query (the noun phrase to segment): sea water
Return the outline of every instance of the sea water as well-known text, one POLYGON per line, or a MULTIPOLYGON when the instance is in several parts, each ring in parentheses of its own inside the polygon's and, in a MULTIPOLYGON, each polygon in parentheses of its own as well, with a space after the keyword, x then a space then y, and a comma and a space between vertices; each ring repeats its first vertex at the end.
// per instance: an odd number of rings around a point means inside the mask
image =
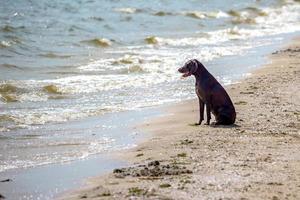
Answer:
POLYGON ((121 127, 117 137, 111 129, 122 124, 122 117, 106 122, 110 115, 120 116, 125 113, 140 111, 147 108, 194 98, 194 80, 190 78, 182 80, 177 70, 181 66, 189 59, 195 58, 202 62, 223 85, 229 84, 239 80, 253 69, 265 61, 264 57, 285 40, 300 31, 300 1, 284 0, 246 0, 242 1, 226 0, 187 0, 183 1, 165 0, 142 1, 130 0, 67 0, 63 1, 55 0, 6 1, 0 0, 0 173, 10 169, 22 168, 81 159, 98 153, 132 147, 134 142, 127 142, 126 136, 130 137, 131 132, 125 131, 123 136, 121 127), (102 118, 98 123, 87 123, 92 119, 102 118))

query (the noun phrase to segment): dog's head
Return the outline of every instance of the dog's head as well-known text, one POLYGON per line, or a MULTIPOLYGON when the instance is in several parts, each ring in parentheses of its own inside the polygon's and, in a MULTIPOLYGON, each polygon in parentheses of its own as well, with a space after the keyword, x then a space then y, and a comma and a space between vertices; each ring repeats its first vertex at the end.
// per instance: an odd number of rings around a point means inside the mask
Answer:
POLYGON ((188 61, 184 64, 185 65, 177 70, 181 73, 183 73, 182 77, 186 77, 190 76, 196 72, 198 68, 198 61, 195 59, 193 59, 188 61))

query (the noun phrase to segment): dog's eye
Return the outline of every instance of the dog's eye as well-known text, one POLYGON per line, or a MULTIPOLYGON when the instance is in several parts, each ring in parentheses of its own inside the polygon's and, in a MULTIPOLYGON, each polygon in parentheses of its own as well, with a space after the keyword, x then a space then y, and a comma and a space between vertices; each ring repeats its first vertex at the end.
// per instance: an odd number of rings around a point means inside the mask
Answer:
POLYGON ((191 70, 192 66, 192 63, 190 63, 187 65, 187 69, 190 70, 191 70))

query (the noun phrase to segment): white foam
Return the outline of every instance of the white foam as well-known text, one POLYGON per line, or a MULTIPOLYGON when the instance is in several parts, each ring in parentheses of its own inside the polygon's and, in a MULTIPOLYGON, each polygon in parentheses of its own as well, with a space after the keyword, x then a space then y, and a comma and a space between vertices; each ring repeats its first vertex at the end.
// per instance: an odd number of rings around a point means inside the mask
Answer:
POLYGON ((128 14, 132 14, 136 12, 138 10, 136 8, 132 8, 129 7, 125 8, 118 8, 114 9, 114 11, 128 14))
POLYGON ((12 45, 11 42, 7 41, 1 41, 0 45, 1 43, 0 48, 1 46, 6 47, 10 47, 12 45))
MULTIPOLYGON (((48 151, 39 153, 35 154, 29 158, 27 155, 20 155, 10 159, 11 160, 0 161, 0 172, 2 172, 11 169, 21 168, 25 168, 44 165, 55 163, 64 163, 76 160, 84 159, 91 155, 112 150, 119 150, 131 148, 136 145, 130 144, 115 144, 116 140, 112 138, 108 137, 104 137, 97 139, 87 139, 83 142, 81 138, 72 137, 72 139, 67 141, 54 141, 56 142, 47 141, 45 144, 43 141, 39 141, 39 144, 34 141, 28 142, 22 146, 25 148, 49 148, 50 145, 52 148, 64 146, 64 150, 54 151, 48 151), (75 151, 74 149, 66 148, 69 146, 71 147, 75 145, 76 147, 75 151)), ((19 143, 18 147, 22 148, 19 143)))
POLYGON ((224 12, 219 10, 217 11, 205 11, 193 10, 189 10, 191 11, 186 11, 179 13, 182 15, 188 16, 191 17, 200 19, 211 18, 226 18, 230 16, 228 14, 224 12))
POLYGON ((48 100, 48 96, 44 94, 43 94, 40 92, 35 92, 31 91, 33 92, 25 93, 21 94, 17 96, 17 99, 22 102, 35 102, 46 101, 48 100))
MULTIPOLYGON (((257 16, 253 18, 256 24, 250 25, 249 24, 250 28, 240 28, 238 25, 232 28, 228 28, 214 31, 210 31, 203 34, 203 32, 198 32, 201 34, 200 37, 195 36, 191 37, 177 38, 170 38, 156 37, 159 45, 180 46, 194 46, 214 44, 220 44, 232 40, 245 40, 265 36, 272 35, 276 35, 284 33, 291 33, 296 31, 300 31, 300 4, 291 4, 293 5, 288 5, 277 8, 263 8, 262 11, 268 14, 264 16, 257 16)), ((242 11, 240 18, 246 18, 250 17, 250 13, 246 11, 242 11)))

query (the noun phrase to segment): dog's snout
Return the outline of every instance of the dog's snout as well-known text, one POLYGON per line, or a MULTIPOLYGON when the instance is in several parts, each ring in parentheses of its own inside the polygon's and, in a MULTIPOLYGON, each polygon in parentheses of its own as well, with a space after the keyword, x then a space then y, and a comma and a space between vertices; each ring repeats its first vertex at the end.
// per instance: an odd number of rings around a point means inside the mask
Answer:
POLYGON ((179 67, 178 72, 183 73, 183 69, 181 67, 180 69, 179 67))

